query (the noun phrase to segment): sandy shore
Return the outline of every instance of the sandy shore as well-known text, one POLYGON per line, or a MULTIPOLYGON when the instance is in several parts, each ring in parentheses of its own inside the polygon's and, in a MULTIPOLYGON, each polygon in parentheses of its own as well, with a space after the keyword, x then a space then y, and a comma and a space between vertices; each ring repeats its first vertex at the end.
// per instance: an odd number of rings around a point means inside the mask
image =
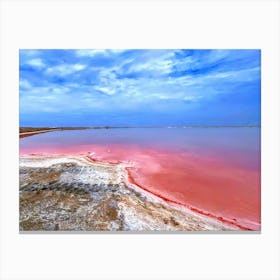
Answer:
POLYGON ((19 134, 19 137, 22 138, 35 135, 38 134, 49 132, 59 130, 57 129, 50 129, 46 130, 34 131, 33 132, 29 131, 31 132, 23 132, 19 134))
POLYGON ((212 231, 237 230, 239 229, 216 220, 200 215, 182 207, 168 203, 162 199, 140 188, 131 182, 126 169, 131 166, 127 163, 121 163, 115 164, 90 160, 87 156, 44 156, 36 155, 32 156, 20 156, 20 219, 19 223, 20 231, 146 231, 212 231))
POLYGON ((27 127, 20 127, 19 130, 19 138, 22 138, 35 135, 38 134, 55 131, 66 130, 79 130, 88 129, 88 127, 52 127, 54 128, 48 127, 27 127))

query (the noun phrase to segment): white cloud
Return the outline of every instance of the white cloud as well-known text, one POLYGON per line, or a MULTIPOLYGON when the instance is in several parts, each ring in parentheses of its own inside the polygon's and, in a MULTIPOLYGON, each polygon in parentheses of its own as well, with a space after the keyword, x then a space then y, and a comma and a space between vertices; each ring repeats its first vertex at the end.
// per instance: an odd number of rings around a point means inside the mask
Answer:
POLYGON ((173 61, 175 53, 175 51, 167 51, 169 52, 163 51, 158 51, 155 55, 151 56, 152 55, 148 52, 143 55, 143 56, 138 58, 138 61, 135 61, 135 63, 131 65, 128 71, 128 73, 139 72, 147 73, 151 74, 155 76, 159 76, 171 73, 174 65, 174 61, 173 61))
POLYGON ((77 56, 83 56, 92 57, 99 54, 105 54, 106 52, 106 50, 100 49, 86 50, 88 49, 79 49, 81 50, 77 50, 76 53, 77 56))
POLYGON ((255 68, 251 68, 234 71, 220 72, 207 75, 204 76, 196 80, 203 81, 209 80, 214 79, 212 80, 219 79, 226 79, 230 78, 232 82, 233 81, 239 81, 239 82, 243 81, 247 81, 257 79, 259 78, 259 74, 260 68, 258 67, 253 67, 255 68))
POLYGON ((137 64, 130 69, 136 72, 145 71, 155 72, 158 73, 167 74, 171 72, 172 71, 172 67, 173 65, 171 60, 157 60, 153 61, 137 64))
POLYGON ((173 98, 169 96, 167 96, 161 95, 160 94, 159 99, 164 100, 169 100, 173 98))
POLYGON ((29 49, 31 50, 20 50, 22 54, 23 53, 24 55, 31 56, 38 56, 40 54, 39 50, 35 50, 29 49))
POLYGON ((92 57, 98 55, 105 55, 116 54, 124 52, 126 50, 118 49, 81 49, 76 51, 76 55, 81 57, 85 56, 86 57, 92 57))
POLYGON ((200 98, 202 96, 186 96, 182 98, 184 101, 192 101, 200 98))
POLYGON ((28 80, 24 79, 20 79, 19 83, 20 87, 20 88, 27 89, 31 88, 32 87, 28 80))
POLYGON ((114 88, 104 87, 95 86, 94 89, 102 92, 108 95, 112 95, 115 94, 115 90, 114 88))
POLYGON ((46 73, 52 75, 65 76, 73 73, 76 72, 80 71, 86 68, 86 65, 80 64, 62 64, 60 65, 56 65, 58 66, 51 67, 46 70, 46 73))
POLYGON ((29 60, 25 63, 27 64, 34 67, 39 68, 44 68, 46 66, 42 60, 43 59, 38 58, 34 58, 34 59, 29 60))

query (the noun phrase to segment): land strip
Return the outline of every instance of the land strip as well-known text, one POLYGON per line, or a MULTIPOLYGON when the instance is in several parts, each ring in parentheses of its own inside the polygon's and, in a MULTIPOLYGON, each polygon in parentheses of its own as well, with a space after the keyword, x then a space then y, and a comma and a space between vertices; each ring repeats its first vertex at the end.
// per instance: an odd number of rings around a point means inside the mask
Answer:
POLYGON ((49 132, 55 131, 66 130, 79 130, 88 129, 88 127, 20 127, 19 130, 19 137, 22 138, 35 135, 37 134, 49 132))

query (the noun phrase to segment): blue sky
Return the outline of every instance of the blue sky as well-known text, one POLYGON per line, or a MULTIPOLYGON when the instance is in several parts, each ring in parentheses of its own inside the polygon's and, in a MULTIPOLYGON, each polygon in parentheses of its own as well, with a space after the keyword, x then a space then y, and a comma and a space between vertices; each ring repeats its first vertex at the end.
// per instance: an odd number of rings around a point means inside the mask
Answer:
POLYGON ((20 50, 20 79, 19 83, 20 101, 20 126, 90 126, 109 125, 113 126, 154 125, 260 125, 260 101, 261 97, 260 78, 260 50, 139 50, 82 50, 20 50))

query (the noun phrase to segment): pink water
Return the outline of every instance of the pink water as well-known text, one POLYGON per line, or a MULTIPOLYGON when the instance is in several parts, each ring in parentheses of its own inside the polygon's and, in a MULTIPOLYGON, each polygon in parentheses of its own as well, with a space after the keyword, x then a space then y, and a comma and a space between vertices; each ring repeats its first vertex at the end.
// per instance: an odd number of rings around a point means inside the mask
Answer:
POLYGON ((40 134, 20 139, 20 154, 87 154, 91 159, 106 161, 113 163, 123 161, 130 162, 135 166, 127 169, 131 181, 140 187, 170 202, 179 204, 192 210, 222 221, 228 224, 232 224, 241 229, 260 230, 260 128, 160 128, 156 129, 142 128, 130 128, 128 129, 109 129, 66 131, 59 131, 40 134))

